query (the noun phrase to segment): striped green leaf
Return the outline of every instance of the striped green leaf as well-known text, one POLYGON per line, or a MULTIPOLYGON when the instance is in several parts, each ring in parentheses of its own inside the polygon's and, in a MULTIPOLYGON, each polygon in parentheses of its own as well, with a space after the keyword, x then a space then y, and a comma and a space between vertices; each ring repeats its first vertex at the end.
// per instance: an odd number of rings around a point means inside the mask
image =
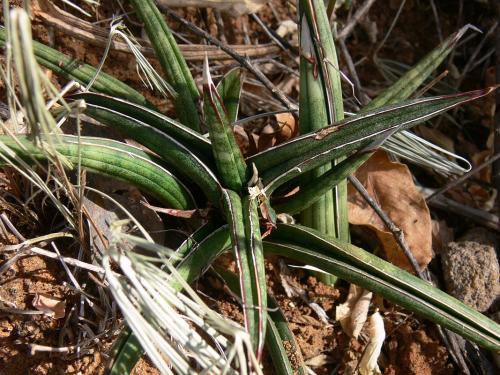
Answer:
POLYGON ((257 309, 258 334, 257 359, 262 359, 266 334, 267 306, 267 292, 264 253, 263 248, 259 221, 258 204, 257 199, 246 195, 243 199, 243 216, 245 228, 246 248, 246 252, 244 262, 248 263, 248 267, 252 274, 251 275, 253 299, 255 301, 254 308, 257 309))
MULTIPOLYGON (((299 117, 300 131, 303 135, 308 132, 315 131, 344 118, 341 84, 337 57, 329 20, 323 0, 314 0, 310 1, 301 1, 299 10, 301 51, 300 62, 300 106, 299 117)), ((347 214, 347 183, 345 179, 337 181, 337 185, 332 185, 310 205, 305 206, 301 214, 301 222, 305 225, 318 230, 323 233, 332 235, 345 241, 349 241, 349 224, 347 214)), ((309 173, 307 180, 316 180, 330 171, 332 166, 342 160, 335 159, 330 162, 320 166, 309 173)), ((335 279, 320 273, 319 278, 325 283, 334 283, 335 279)))
POLYGON ((220 82, 217 85, 217 91, 222 100, 223 103, 226 110, 229 123, 231 124, 237 121, 242 89, 244 71, 238 67, 232 69, 224 75, 220 82))
POLYGON ((459 94, 412 100, 354 116, 318 131, 303 135, 246 159, 248 163, 255 163, 266 188, 268 197, 275 188, 291 179, 338 157, 347 155, 356 150, 362 149, 381 137, 397 130, 407 129, 452 108, 487 95, 494 91, 495 86, 487 89, 468 92, 459 94))
POLYGON ((456 44, 462 37, 467 30, 472 27, 468 25, 450 36, 437 47, 429 53, 399 79, 389 87, 383 91, 367 105, 363 107, 363 111, 370 111, 390 104, 394 104, 407 99, 411 97, 417 90, 429 77, 452 51, 456 44))
MULTIPOLYGON (((404 74, 395 82, 381 93, 367 105, 361 111, 367 111, 408 99, 415 93, 420 86, 424 83, 451 52, 460 38, 464 35, 467 30, 475 27, 467 25, 449 37, 404 74)), ((448 160, 447 156, 438 151, 440 148, 431 144, 414 134, 412 134, 407 131, 403 131, 388 139, 383 148, 388 151, 412 163, 434 169, 438 172, 447 174, 454 173, 460 173, 467 170, 452 160, 448 160)), ((378 65, 378 58, 376 62, 378 65)))
MULTIPOLYGON (((191 283, 201 276, 210 266, 220 254, 232 247, 232 239, 228 224, 214 230, 209 234, 203 238, 203 233, 198 233, 199 238, 195 238, 196 242, 185 243, 177 250, 185 253, 185 257, 181 260, 177 266, 177 271, 187 283, 191 283), (186 252, 186 245, 188 248, 186 252)), ((171 285, 178 290, 182 289, 182 285, 173 279, 171 285)))
POLYGON ((266 340, 266 348, 269 353, 277 375, 302 375, 309 374, 303 360, 301 350, 283 312, 273 298, 269 296, 268 301, 269 313, 266 340))
MULTIPOLYGON (((267 303, 269 309, 269 313, 267 317, 267 326, 265 347, 268 352, 274 367, 273 374, 280 375, 306 375, 307 371, 302 357, 301 350, 288 324, 287 320, 278 304, 272 296, 268 296, 267 303)), ((216 272, 221 277, 232 292, 239 295, 238 276, 228 270, 217 267, 216 272)))
POLYGON ((145 29, 147 33, 168 81, 173 87, 177 93, 175 101, 175 105, 177 113, 182 123, 197 131, 200 131, 200 125, 198 113, 196 105, 200 97, 198 89, 185 60, 173 36, 162 15, 156 6, 154 0, 130 0, 139 17, 143 21, 145 29))
POLYGON ((200 159, 191 149, 175 139, 150 125, 112 109, 88 104, 84 112, 89 116, 106 125, 114 128, 120 131, 128 137, 140 143, 158 155, 173 171, 182 175, 190 179, 201 188, 208 200, 216 206, 220 204, 221 191, 221 187, 217 178, 211 169, 209 161, 200 159))
MULTIPOLYGON (((327 97, 325 97, 325 88, 323 75, 318 72, 320 63, 317 55, 311 35, 312 31, 305 15, 302 15, 301 30, 300 84, 300 100, 299 121, 301 134, 318 130, 330 123, 329 119, 327 97)), ((337 224, 334 203, 334 195, 337 192, 333 192, 330 186, 311 206, 303 206, 301 214, 301 222, 305 225, 325 233, 337 235, 337 224)), ((315 180, 331 169, 331 163, 327 163, 310 172, 305 180, 315 180)))
POLYGON ((234 134, 230 125, 229 117, 223 102, 211 78, 207 59, 206 58, 204 66, 204 82, 203 86, 204 96, 204 107, 205 121, 208 127, 214 157, 222 184, 225 187, 236 192, 240 192, 247 181, 246 176, 247 174, 245 161, 236 141, 234 134))
POLYGON ((145 353, 139 341, 132 331, 127 328, 121 333, 121 335, 113 347, 110 357, 113 361, 109 365, 109 375, 121 375, 130 374, 141 357, 145 353))
POLYGON ((380 295, 387 299, 416 313, 486 348, 496 351, 500 350, 500 326, 485 316, 426 282, 399 268, 361 249, 333 238, 325 236, 311 229, 299 226, 279 225, 277 230, 264 243, 266 253, 288 257, 337 276, 342 279, 353 283, 380 295))
MULTIPOLYGON (((56 74, 70 80, 74 80, 85 86, 89 84, 97 73, 95 68, 78 60, 72 58, 39 42, 33 41, 34 54, 39 64, 51 70, 56 74)), ((140 93, 121 81, 103 72, 100 72, 92 86, 92 90, 116 97, 123 98, 143 106, 154 108, 154 106, 140 93)), ((6 39, 6 30, 0 26, 0 47, 5 47, 6 39)))
POLYGON ((87 105, 104 110, 110 110, 121 113, 157 129, 189 147, 191 151, 201 158, 207 160, 212 160, 211 153, 212 153, 210 141, 199 133, 184 125, 152 109, 118 98, 100 94, 92 93, 83 93, 67 97, 68 100, 73 100, 84 99, 87 105))
MULTIPOLYGON (((112 177, 130 183, 159 200, 167 207, 184 210, 192 209, 196 207, 194 200, 189 191, 178 179, 162 166, 160 161, 155 157, 135 147, 115 141, 100 139, 89 137, 61 136, 61 142, 53 142, 56 151, 76 167, 80 161, 82 167, 97 173, 112 177)), ((46 161, 48 156, 41 148, 36 146, 26 136, 20 136, 15 139, 9 136, 0 136, 0 141, 6 145, 17 154, 27 161, 39 160, 46 161)))
MULTIPOLYGON (((372 152, 359 152, 345 159, 331 169, 320 176, 300 184, 300 188, 298 192, 293 195, 287 200, 273 205, 274 210, 279 213, 284 212, 293 215, 321 200, 325 193, 345 179, 359 168, 372 154, 372 152)), ((319 230, 323 233, 329 233, 319 230)), ((307 226, 312 226, 302 223, 307 226)))
POLYGON ((224 190, 224 211, 230 230, 233 254, 238 268, 241 295, 245 326, 246 330, 249 334, 258 359, 261 359, 265 336, 265 326, 267 311, 267 294, 264 265, 257 208, 248 197, 242 199, 234 192, 230 190, 224 190))

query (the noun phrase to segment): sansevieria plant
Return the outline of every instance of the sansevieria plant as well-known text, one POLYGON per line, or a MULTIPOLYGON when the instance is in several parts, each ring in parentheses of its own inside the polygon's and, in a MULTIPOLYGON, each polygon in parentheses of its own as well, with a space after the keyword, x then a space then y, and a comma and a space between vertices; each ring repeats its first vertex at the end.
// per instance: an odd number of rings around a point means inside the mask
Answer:
POLYGON ((489 94, 494 88, 451 95, 407 100, 449 53, 464 30, 451 36, 408 74, 357 115, 344 119, 338 62, 323 0, 299 0, 300 50, 300 136, 247 158, 241 154, 231 126, 237 119, 242 86, 240 69, 232 70, 216 84, 211 78, 209 60, 204 62, 202 91, 198 88, 170 30, 152 0, 130 0, 149 36, 167 80, 174 91, 172 98, 178 119, 167 118, 139 93, 111 76, 96 71, 93 67, 76 62, 49 47, 31 41, 28 16, 22 10, 12 11, 9 29, 0 29, 0 45, 12 48, 13 62, 20 76, 20 97, 31 132, 25 135, 11 133, 0 137, 0 152, 3 162, 23 168, 56 164, 56 168, 86 170, 130 183, 164 207, 176 210, 198 228, 178 249, 169 249, 150 241, 122 233, 118 222, 114 227, 115 236, 103 260, 107 282, 131 330, 117 346, 112 373, 121 374, 129 372, 144 349, 156 366, 164 373, 240 373, 261 372, 259 364, 266 349, 271 352, 276 374, 307 373, 303 363, 290 362, 283 342, 296 345, 293 335, 266 288, 265 256, 271 254, 295 260, 367 289, 488 349, 500 351, 500 326, 442 291, 370 253, 350 244, 346 207, 346 179, 392 134, 412 127, 456 107, 489 94), (206 307, 189 286, 225 251, 230 251, 237 266, 237 276, 222 270, 220 274, 239 296, 243 313, 243 328, 222 318, 206 307), (119 131, 143 146, 139 148, 116 140, 62 134, 55 125, 59 118, 81 112, 102 124, 119 131), (64 98, 64 104, 51 112, 34 93, 40 94, 38 62, 56 73, 90 88, 64 98), (279 214, 296 215, 301 225, 279 223, 279 214), (150 255, 123 250, 122 243, 129 241, 150 255), (299 186, 298 192, 275 202, 273 192, 291 192, 299 186), (180 314, 187 318, 172 326, 180 314))

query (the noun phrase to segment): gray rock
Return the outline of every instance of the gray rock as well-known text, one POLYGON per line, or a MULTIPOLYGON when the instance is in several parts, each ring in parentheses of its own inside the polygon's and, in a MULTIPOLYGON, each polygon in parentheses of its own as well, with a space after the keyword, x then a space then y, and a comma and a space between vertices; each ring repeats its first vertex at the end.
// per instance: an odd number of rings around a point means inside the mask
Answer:
POLYGON ((489 309, 490 307, 500 295, 500 287, 499 278, 500 274, 498 261, 494 245, 491 241, 467 241, 450 242, 446 247, 441 255, 443 274, 448 292, 465 303, 479 311, 483 312, 489 309))

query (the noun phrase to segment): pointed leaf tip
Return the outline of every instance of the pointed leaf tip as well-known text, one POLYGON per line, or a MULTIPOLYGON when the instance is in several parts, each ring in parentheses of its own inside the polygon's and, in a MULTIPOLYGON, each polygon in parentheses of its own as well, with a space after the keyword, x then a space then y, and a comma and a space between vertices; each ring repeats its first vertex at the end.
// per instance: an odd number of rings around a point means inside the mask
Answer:
POLYGON ((210 69, 209 64, 208 55, 206 52, 205 55, 203 70, 203 85, 207 87, 209 87, 213 85, 213 81, 210 73, 210 69))
POLYGON ((484 88, 485 89, 479 89, 466 92, 462 93, 447 95, 443 97, 454 98, 465 97, 466 99, 461 103, 476 100, 489 95, 500 87, 500 83, 496 84, 496 85, 484 88))

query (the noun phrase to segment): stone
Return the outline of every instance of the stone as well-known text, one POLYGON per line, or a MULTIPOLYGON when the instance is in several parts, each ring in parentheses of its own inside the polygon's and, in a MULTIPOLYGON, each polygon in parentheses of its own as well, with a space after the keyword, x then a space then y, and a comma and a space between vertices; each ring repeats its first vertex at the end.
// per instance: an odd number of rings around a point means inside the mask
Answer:
POLYGON ((441 255, 441 259, 443 274, 446 286, 447 292, 477 310, 483 312, 487 311, 490 307, 500 295, 500 288, 499 277, 500 273, 497 255, 495 249, 494 242, 489 237, 482 237, 480 241, 477 235, 466 235, 464 241, 450 242, 445 248, 441 255), (476 239, 472 241, 468 239, 476 239))

